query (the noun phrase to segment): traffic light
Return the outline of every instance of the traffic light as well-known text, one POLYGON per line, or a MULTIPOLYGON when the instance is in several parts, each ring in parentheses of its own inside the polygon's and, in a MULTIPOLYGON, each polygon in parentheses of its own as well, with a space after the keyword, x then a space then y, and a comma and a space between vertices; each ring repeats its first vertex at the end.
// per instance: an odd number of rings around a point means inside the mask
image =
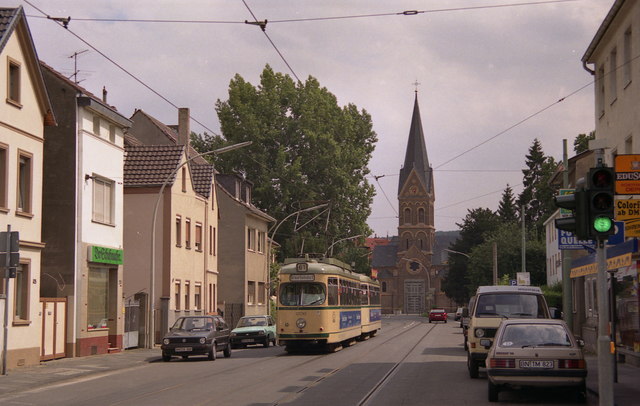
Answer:
POLYGON ((572 211, 572 216, 559 218, 555 220, 555 226, 557 229, 571 232, 580 240, 585 240, 589 239, 588 225, 589 215, 587 196, 586 191, 581 188, 577 190, 572 194, 560 195, 554 197, 554 202, 557 207, 567 209, 572 211))
POLYGON ((614 200, 615 184, 615 173, 613 168, 607 167, 590 168, 589 175, 589 180, 587 192, 589 203, 589 233, 592 239, 605 239, 609 236, 615 234, 614 218, 615 214, 615 204, 614 200))

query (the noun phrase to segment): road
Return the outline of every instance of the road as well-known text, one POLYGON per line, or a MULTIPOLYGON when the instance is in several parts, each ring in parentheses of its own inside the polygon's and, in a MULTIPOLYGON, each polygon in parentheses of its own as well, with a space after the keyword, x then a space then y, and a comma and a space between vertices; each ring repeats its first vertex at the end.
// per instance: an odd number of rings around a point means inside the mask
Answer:
MULTIPOLYGON (((303 406, 464 405, 488 405, 486 377, 481 373, 480 379, 469 379, 466 367, 466 356, 462 344, 462 333, 457 322, 430 324, 423 318, 412 316, 391 316, 383 319, 383 328, 378 336, 331 354, 318 353, 289 355, 280 347, 235 349, 230 359, 219 357, 214 363, 205 358, 175 359, 168 363, 161 362, 159 351, 157 359, 133 368, 71 380, 65 383, 11 395, 2 401, 2 405, 196 405, 263 406, 272 405, 303 406)), ((541 390, 500 393, 502 405, 560 405, 571 404, 570 398, 563 393, 541 390)), ((597 400, 590 397, 590 404, 596 404, 597 400)))

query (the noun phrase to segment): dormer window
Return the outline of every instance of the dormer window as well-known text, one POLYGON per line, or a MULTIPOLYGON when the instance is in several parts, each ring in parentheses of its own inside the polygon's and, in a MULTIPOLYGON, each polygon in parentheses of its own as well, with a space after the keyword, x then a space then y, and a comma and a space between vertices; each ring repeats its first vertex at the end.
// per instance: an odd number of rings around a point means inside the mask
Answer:
POLYGON ((245 201, 248 205, 251 201, 251 187, 247 185, 245 188, 245 201))

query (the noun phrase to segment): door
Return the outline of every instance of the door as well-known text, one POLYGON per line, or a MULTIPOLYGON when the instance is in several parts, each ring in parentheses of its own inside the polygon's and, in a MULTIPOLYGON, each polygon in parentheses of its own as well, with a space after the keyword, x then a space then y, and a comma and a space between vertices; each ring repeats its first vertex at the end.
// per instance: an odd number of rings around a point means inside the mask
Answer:
POLYGON ((423 280, 405 280, 404 287, 404 306, 406 314, 421 314, 425 312, 425 284, 423 280))
POLYGON ((42 321, 41 344, 41 349, 40 360, 48 360, 66 357, 66 322, 67 298, 40 298, 41 307, 42 321))
POLYGON ((139 336, 140 314, 140 301, 136 299, 128 299, 125 303, 125 321, 123 343, 125 349, 139 346, 139 336))

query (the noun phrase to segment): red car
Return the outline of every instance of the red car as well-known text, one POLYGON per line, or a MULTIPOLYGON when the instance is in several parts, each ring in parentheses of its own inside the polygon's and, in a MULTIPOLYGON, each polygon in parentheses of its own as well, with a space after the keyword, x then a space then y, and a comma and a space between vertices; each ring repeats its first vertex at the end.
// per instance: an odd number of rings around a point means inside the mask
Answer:
POLYGON ((443 309, 432 309, 429 314, 429 324, 433 321, 442 321, 447 322, 447 314, 445 310, 443 309))

